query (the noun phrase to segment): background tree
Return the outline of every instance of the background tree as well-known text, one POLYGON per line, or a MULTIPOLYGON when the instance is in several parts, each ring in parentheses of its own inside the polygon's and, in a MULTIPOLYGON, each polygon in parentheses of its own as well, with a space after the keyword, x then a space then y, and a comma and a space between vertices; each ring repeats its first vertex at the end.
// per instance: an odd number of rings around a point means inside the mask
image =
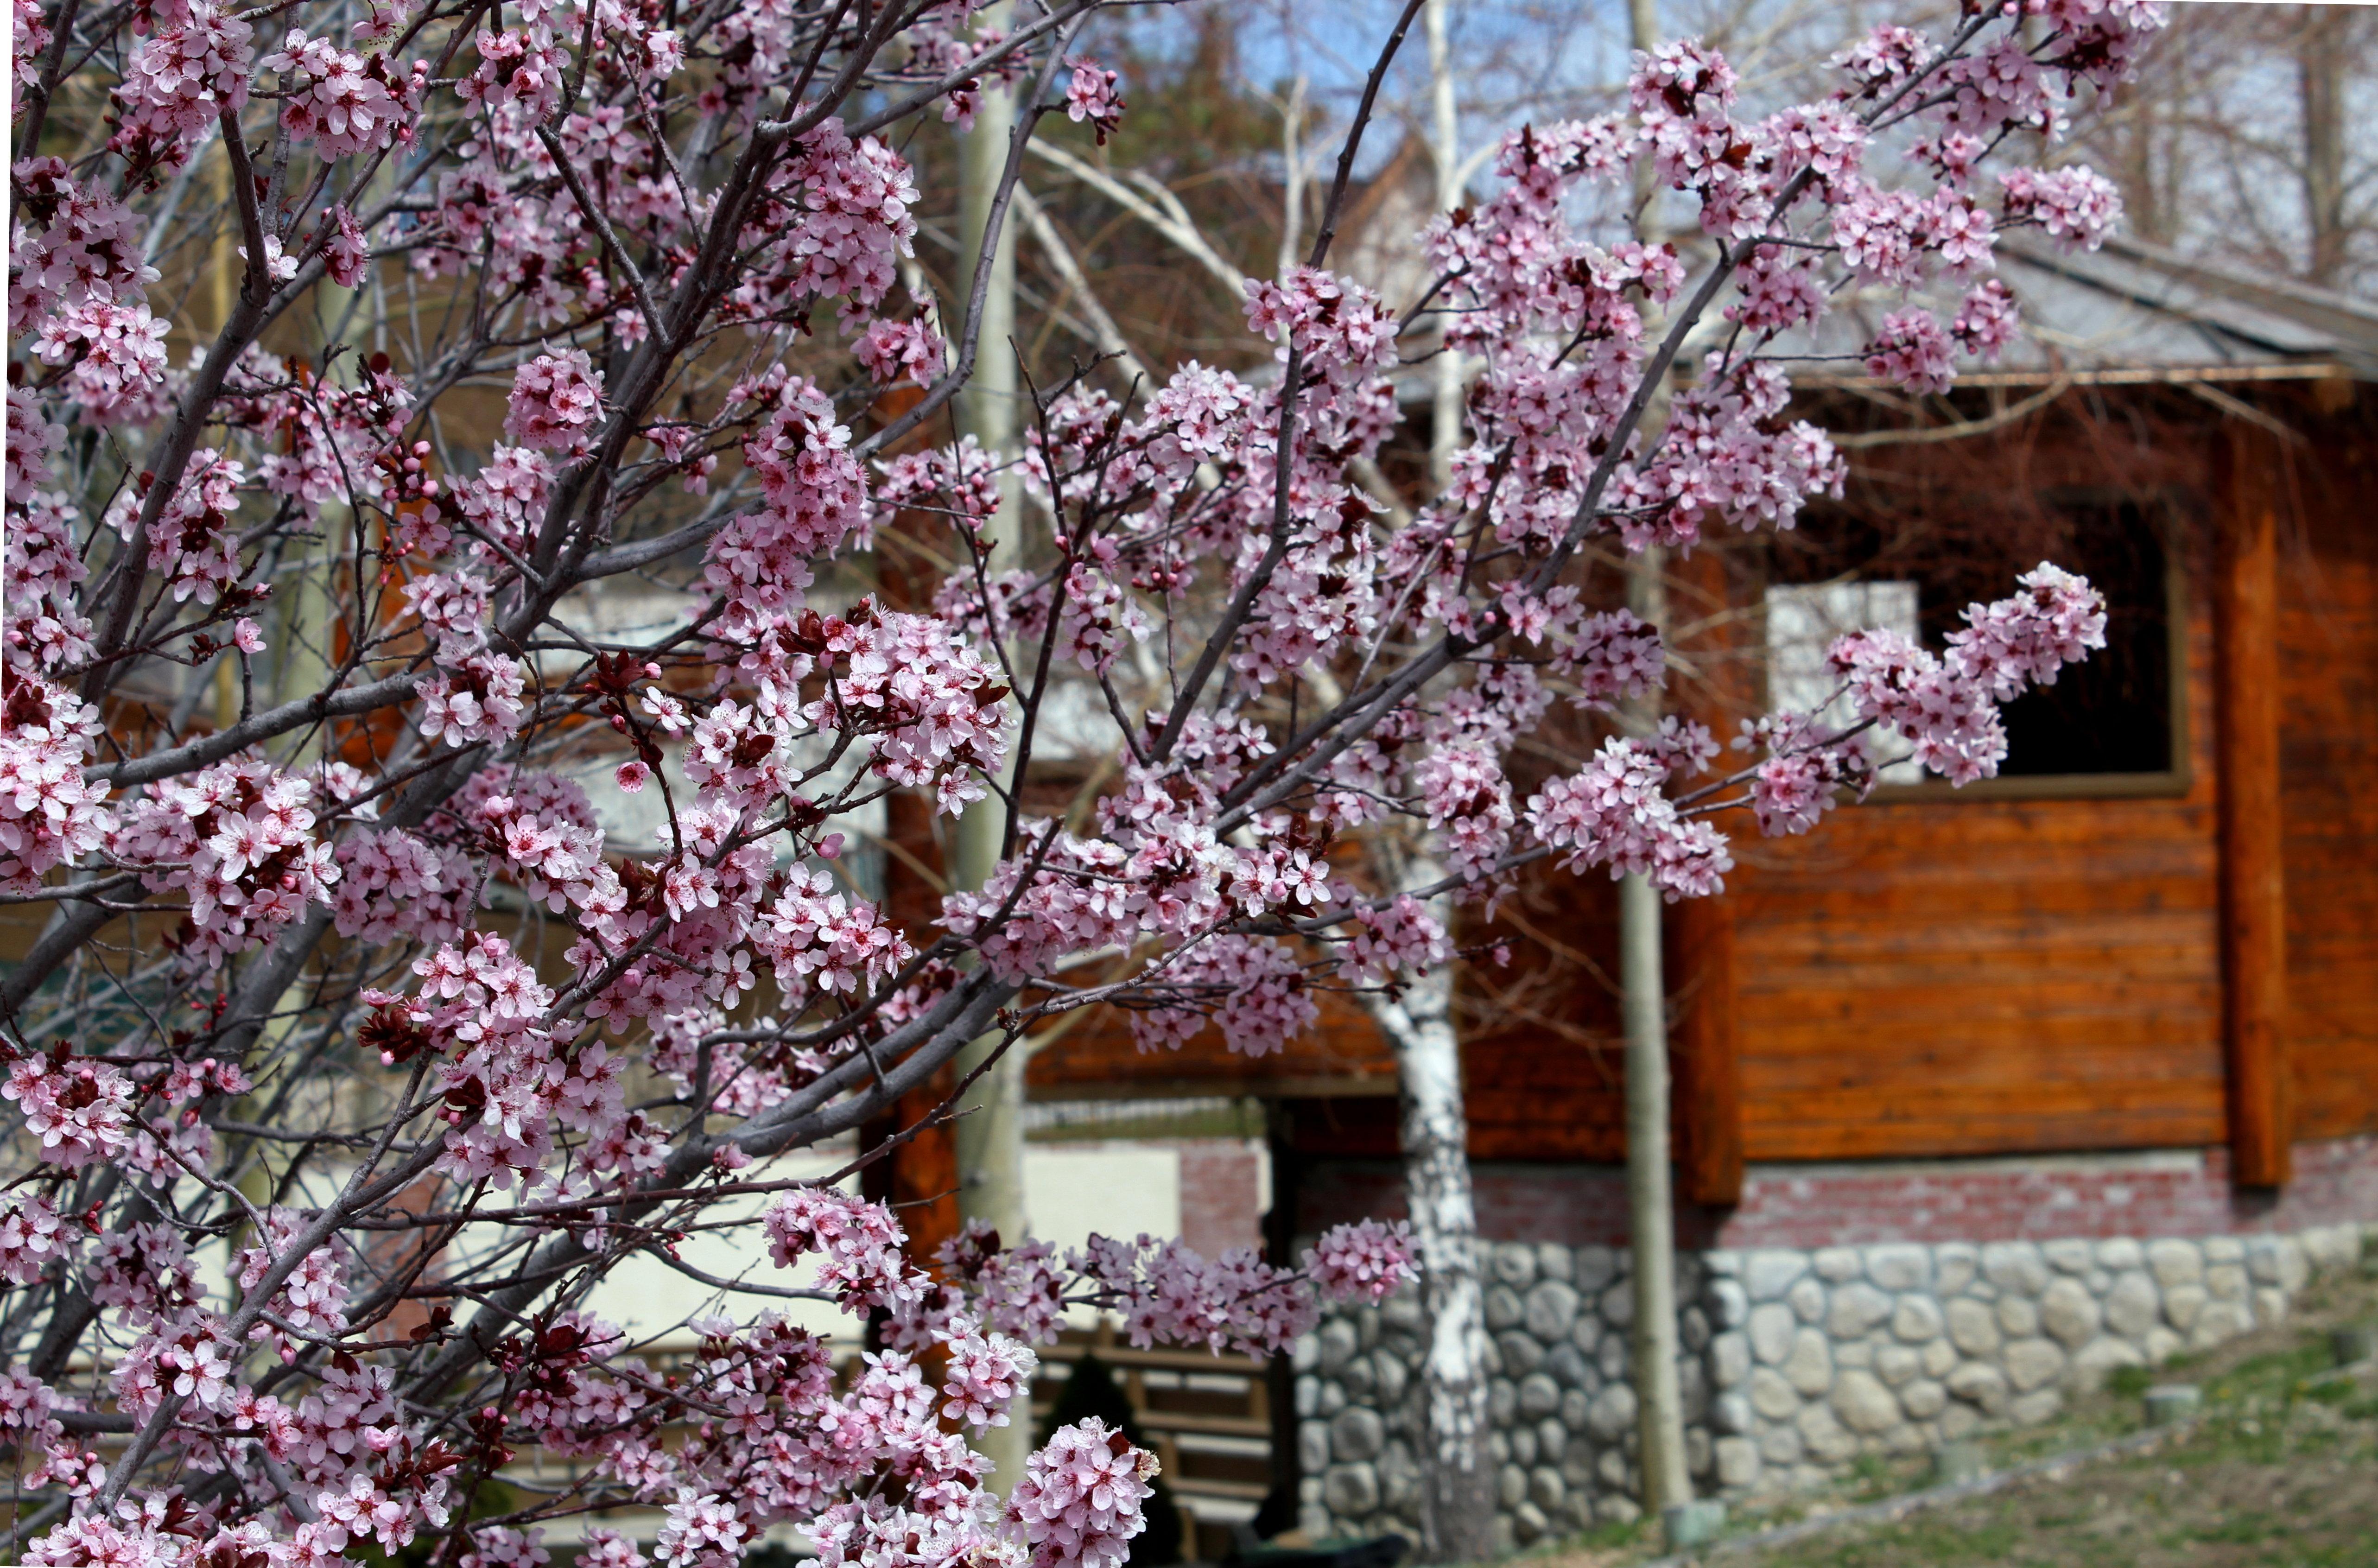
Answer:
POLYGON ((1403 1237, 1376 1224, 1339 1228, 1296 1265, 1102 1238, 1072 1254, 971 1226, 920 1267, 888 1210, 770 1161, 839 1147, 984 1041, 953 1097, 1066 1014, 1117 1006, 1152 1050, 1209 1027, 1256 1055, 1314 1021, 1315 991, 1436 985, 1450 939, 1433 900, 1489 898, 1535 861, 1642 874, 1676 898, 1714 894, 1730 862, 1720 818, 1798 833, 1872 772, 1867 735, 1887 726, 1952 779, 1987 776, 2005 752, 1996 705, 2103 642, 2098 596, 2049 565, 1969 613, 1944 655, 1869 632, 1833 649, 1850 721, 1779 715, 1735 766, 1692 724, 1620 737, 1524 792, 1507 763, 1555 702, 1597 715, 1663 680, 1657 632, 1589 598, 1591 561, 1788 521, 1841 470, 1823 431, 1785 418, 1785 366, 1837 285, 1965 282, 1955 319, 1901 309, 1863 351, 1873 374, 1928 388, 2013 329, 1988 256, 2004 225, 2092 244, 2115 216, 2110 188, 2086 171, 1975 173, 1977 147, 2120 77, 2157 14, 2084 1, 1876 34, 1840 65, 1832 97, 1751 116, 1722 56, 1687 42, 1637 59, 1625 112, 1500 137, 1487 199, 1429 223, 1411 298, 1394 304, 1327 268, 1384 83, 1419 13, 1408 5, 1366 70, 1298 266, 1245 286, 1250 373, 1191 365, 1119 396, 1080 373, 1023 375, 1015 452, 941 434, 984 360, 995 259, 1044 119, 1110 132, 1124 113, 1117 76, 1075 50, 1087 2, 1019 12, 997 32, 948 6, 848 6, 283 8, 269 35, 209 0, 134 12, 18 9, 19 160, 12 168, 6 623, 0 696, 0 891, 46 922, 0 987, 12 1178, 0 1197, 0 1325, 25 1562, 280 1568, 377 1547, 460 1567, 534 1561, 538 1529, 621 1506, 657 1512, 653 1541, 593 1531, 594 1562, 727 1563, 775 1524, 799 1525, 831 1567, 1019 1559, 1112 1568, 1140 1527, 1152 1460, 1094 1421, 1061 1429, 997 1494, 960 1433, 1002 1424, 1068 1304, 1116 1310, 1135 1338, 1276 1350, 1315 1323, 1319 1293, 1377 1298, 1409 1275, 1403 1237), (935 116, 967 131, 999 82, 1016 105, 959 298, 907 276, 920 193, 898 144, 935 116), (1405 333, 1427 325, 1476 365, 1451 481, 1414 508, 1375 493, 1405 333), (994 855, 922 924, 890 920, 847 856, 907 790, 994 855), (667 1269, 706 1295, 674 1364, 604 1315, 631 1265, 667 1269), (1698 211, 1702 257, 1620 237, 1639 161, 1698 211), (779 1315, 804 1301, 876 1324, 879 1344, 838 1382, 829 1345, 779 1315), (1390 824, 1445 874, 1376 882, 1332 850, 1390 824), (879 530, 941 576, 922 608, 895 608, 868 547, 879 530), (1052 811, 1033 760, 1089 741, 1107 760, 1052 811), (1656 433, 1642 421, 1689 346, 1699 363, 1656 433), (1050 524, 997 534, 1011 479, 1050 524), (236 242, 162 255, 182 215, 236 242), (1885 188, 1862 171, 1892 155, 1922 179, 1885 188))
POLYGON ((2120 186, 2139 236, 2205 259, 2349 292, 2368 294, 2378 277, 2378 147, 2354 132, 2378 104, 2378 17, 2355 6, 2214 5, 2181 7, 2166 42, 2149 57, 2140 90, 2076 120, 2073 153, 2096 160, 2120 186))

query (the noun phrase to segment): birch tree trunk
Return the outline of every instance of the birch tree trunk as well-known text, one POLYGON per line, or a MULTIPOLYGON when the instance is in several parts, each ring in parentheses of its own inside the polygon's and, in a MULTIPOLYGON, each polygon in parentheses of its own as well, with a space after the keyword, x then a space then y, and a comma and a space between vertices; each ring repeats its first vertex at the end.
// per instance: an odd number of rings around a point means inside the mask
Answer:
MULTIPOLYGON (((1447 963, 1412 980, 1395 996, 1365 992, 1364 1004, 1397 1055, 1400 1090, 1400 1135, 1408 1207, 1419 1262, 1427 1347, 1422 1380, 1423 1430, 1416 1435, 1421 1494, 1421 1559, 1432 1562, 1481 1562, 1495 1555, 1495 1473, 1489 1444, 1490 1421, 1479 1240, 1470 1166, 1451 966, 1447 963)), ((1399 885, 1415 888, 1437 879, 1436 868, 1416 861, 1407 866, 1399 885)), ((1430 913, 1449 929, 1453 914, 1449 897, 1430 901, 1430 913)))
MULTIPOLYGON (((1618 933, 1625 1053, 1627 1189, 1635 1304, 1630 1360, 1638 1405, 1639 1457, 1643 1509, 1656 1518, 1667 1506, 1692 1502, 1677 1367, 1678 1328, 1674 1251, 1675 1222, 1670 1140, 1671 1100, 1661 897, 1647 877, 1631 874, 1619 882, 1618 933)), ((1664 552, 1654 546, 1629 562, 1628 599, 1634 613, 1665 632, 1664 552)), ((1648 731, 1659 723, 1656 702, 1629 706, 1637 728, 1648 731)))
MULTIPOLYGON (((1400 1100, 1400 1140, 1408 1208, 1419 1260, 1427 1349, 1422 1374, 1422 1431, 1416 1434, 1421 1498, 1420 1558, 1432 1562, 1480 1562, 1496 1556, 1496 1477, 1490 1444, 1491 1420, 1483 1301, 1482 1254, 1467 1149, 1467 1120, 1449 963, 1417 977, 1395 996, 1365 993, 1366 1007, 1398 1058, 1400 1100)), ((1435 0, 1424 16, 1431 77, 1432 140, 1440 211, 1458 204, 1460 186, 1458 107, 1449 39, 1450 0, 1435 0)), ((1463 385, 1461 357, 1447 349, 1433 365, 1431 470, 1436 484, 1447 482, 1460 441, 1463 385)), ((1440 866, 1395 854, 1396 885, 1415 890, 1441 878, 1440 866)), ((1429 901, 1429 913, 1449 931, 1453 924, 1452 899, 1442 895, 1429 901)))
MULTIPOLYGON (((1671 1100, 1661 897, 1646 877, 1629 874, 1620 882, 1618 931, 1624 1032, 1628 1207, 1635 1306, 1630 1360, 1638 1405, 1639 1466, 1643 1508, 1656 1518, 1669 1506, 1692 1502, 1677 1366, 1678 1328, 1674 1252, 1675 1219, 1670 1140, 1671 1100)), ((1629 561, 1628 598, 1635 614, 1667 633, 1663 552, 1654 547, 1629 561)), ((1659 45, 1656 0, 1628 0, 1630 42, 1637 51, 1651 51, 1659 45)), ((1647 163, 1638 167, 1638 197, 1647 240, 1657 194, 1647 163)), ((1650 437, 1665 419, 1665 387, 1644 428, 1650 437)), ((1656 700, 1635 715, 1646 730, 1658 725, 1656 700)))
MULTIPOLYGON (((1437 174, 1436 211, 1447 212, 1461 205, 1462 188, 1457 92, 1451 56, 1448 25, 1454 0, 1437 0, 1426 9, 1426 34, 1432 79, 1433 159, 1437 174)), ((1450 346, 1441 346, 1433 368, 1431 465, 1432 478, 1440 488, 1451 482, 1454 457, 1461 443, 1464 381, 1463 356, 1450 346)))
POLYGON ((1626 1041, 1625 1075, 1628 1202, 1635 1305, 1632 1341, 1643 1507, 1650 1515, 1692 1500, 1677 1367, 1678 1341, 1674 1247, 1674 1213, 1670 1143, 1670 1097, 1660 895, 1645 876, 1634 874, 1620 882, 1620 962, 1626 1041))
MULTIPOLYGON (((1023 1240, 1027 1227, 1023 1174, 1024 1051, 1014 1047, 977 1081, 956 1123, 960 1214, 989 1221, 1007 1246, 1023 1240)), ((1017 447, 1015 225, 1007 223, 991 254, 975 377, 955 400, 957 425, 987 451, 1012 456, 1017 447)), ((960 262, 970 273, 991 214, 1015 119, 1014 93, 993 80, 982 84, 974 127, 960 139, 960 262)), ((955 832, 954 884, 962 888, 979 887, 1001 859, 1005 812, 997 796, 977 802, 959 819, 955 832)), ((1007 1426, 984 1429, 976 1445, 994 1464, 993 1484, 1007 1490, 1022 1477, 1031 1438, 1028 1400, 1020 1397, 1007 1426)), ((995 548, 990 569, 1003 572, 1020 558, 1021 501, 1011 477, 1002 482, 1000 507, 990 526, 995 548)), ((979 1067, 996 1044, 988 1037, 967 1046, 955 1060, 960 1079, 979 1067)), ((1005 30, 1013 27, 1013 5, 1002 0, 978 13, 980 27, 1005 30)))
POLYGON ((2304 10, 2296 51, 2300 98, 2305 209, 2308 235, 2308 274, 2312 282, 2333 287, 2346 260, 2350 232, 2346 212, 2348 184, 2346 175, 2345 30, 2350 18, 2340 11, 2308 6, 2304 10))

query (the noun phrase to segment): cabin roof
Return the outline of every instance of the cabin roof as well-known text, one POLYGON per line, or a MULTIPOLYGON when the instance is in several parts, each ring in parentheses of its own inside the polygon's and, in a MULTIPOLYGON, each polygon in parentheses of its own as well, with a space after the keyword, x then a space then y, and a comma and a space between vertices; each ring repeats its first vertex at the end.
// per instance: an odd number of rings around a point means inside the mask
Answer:
MULTIPOLYGON (((1969 357, 1959 368, 1960 382, 2037 381, 2061 375, 2090 380, 2262 380, 2337 375, 2378 380, 2378 303, 2285 280, 2252 276, 2130 237, 2108 237, 2099 250, 2066 252, 2035 234, 2017 230, 1999 236, 1997 274, 2021 303, 2024 331, 1994 364, 1969 357)), ((1820 353, 1843 355, 1867 340, 1887 314, 1904 303, 1897 290, 1863 290, 1820 329, 1820 353)), ((1945 319, 1956 308, 1956 287, 1945 281, 1917 295, 1945 319)), ((1806 381, 1848 380, 1820 375, 1795 378, 1806 381)))

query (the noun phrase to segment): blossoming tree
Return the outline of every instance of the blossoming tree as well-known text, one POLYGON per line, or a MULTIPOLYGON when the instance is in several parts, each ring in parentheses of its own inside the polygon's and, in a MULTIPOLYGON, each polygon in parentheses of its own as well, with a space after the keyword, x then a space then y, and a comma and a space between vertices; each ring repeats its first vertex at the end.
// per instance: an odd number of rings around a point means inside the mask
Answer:
POLYGON ((985 1036, 1005 1047, 1073 1008, 1121 1006, 1151 1052, 1210 1026, 1252 1055, 1312 1024, 1322 987, 1387 987, 1449 951, 1432 898, 1488 896, 1528 862, 1646 874, 1675 898, 1719 890, 1730 821, 1796 834, 1874 776, 1868 736, 1888 728, 1954 780, 1990 774, 2005 748, 1996 705, 2103 640, 2096 594, 2045 565, 1933 652, 1871 632, 1833 651, 1852 720, 1781 714, 1735 742, 1674 721, 1519 798, 1506 757, 1551 703, 1609 706, 1663 679, 1657 633, 1579 591, 1588 541, 1686 549, 1707 529, 1782 527, 1842 470, 1822 432, 1787 418, 1787 356, 1841 284, 1967 280, 1952 320, 1901 309, 1866 352, 1872 372, 1922 389, 2014 330, 1991 238, 2013 223, 2088 244, 2114 216, 2108 187, 2084 171, 1983 173, 1984 155, 2121 74, 2156 13, 2126 0, 1974 7, 1936 35, 1887 27, 1842 59, 1837 93, 1768 118, 1737 117, 1726 63, 1690 42, 1639 57, 1628 113, 1510 135, 1492 199, 1429 228, 1430 291, 1392 303, 1327 267, 1363 120, 1420 0, 1381 51, 1307 263, 1246 291, 1275 373, 1252 380, 1191 364, 1119 401, 1081 378, 1032 391, 1017 452, 933 438, 982 355, 980 297, 934 302, 900 284, 917 192, 897 145, 925 118, 968 125, 983 92, 1019 97, 988 247, 1041 117, 1113 123, 1120 83, 1073 50, 1094 0, 1058 0, 991 35, 951 4, 15 4, 0 894, 46 922, 0 988, 9 1179, 0 1193, 0 1438, 18 1453, 14 1550, 29 1562, 279 1568, 404 1548, 458 1568, 534 1564, 539 1529, 610 1507, 659 1509, 655 1539, 592 1532, 593 1562, 729 1563, 773 1524, 803 1527, 831 1563, 1119 1562, 1153 1461, 1091 1422, 1058 1433, 1000 1498, 963 1432, 1002 1422, 1069 1302, 1120 1311, 1135 1339, 1275 1349, 1310 1326, 1323 1295, 1379 1297, 1409 1276, 1406 1238, 1375 1224, 1334 1231, 1297 1261, 1102 1239, 1074 1254, 974 1229, 920 1268, 891 1212, 770 1163, 851 1132, 985 1036), (998 823, 997 869, 920 929, 895 926, 847 874, 844 848, 889 790, 998 823), (1399 336, 1427 312, 1479 363, 1451 484, 1402 521, 1349 479, 1393 428, 1399 336), (1707 254, 1588 239, 1567 214, 1640 163, 1699 203, 1707 254), (671 1267, 717 1297, 668 1366, 589 1304, 630 1260, 671 1267), (1112 781, 1063 817, 1026 810, 1035 745, 1108 724, 1112 781), (929 528, 951 566, 930 607, 890 609, 859 581, 874 529, 929 528), (1394 816, 1415 825, 1440 884, 1383 891, 1333 862, 1332 839, 1394 816), (231 218, 213 315, 150 261, 207 199, 231 218), (657 802, 658 850, 616 853, 566 764, 605 752, 615 790, 657 802), (875 1320, 874 1347, 839 1377, 828 1345, 782 1315, 808 1299, 875 1320), (604 630, 602 591, 624 580, 679 594, 683 616, 649 634, 604 630), (999 571, 987 527, 1003 472, 1019 475, 1045 522, 999 571), (756 1272, 706 1273, 683 1243, 741 1235, 756 1272), (1656 433, 1642 416, 1689 344, 1707 345, 1656 433))

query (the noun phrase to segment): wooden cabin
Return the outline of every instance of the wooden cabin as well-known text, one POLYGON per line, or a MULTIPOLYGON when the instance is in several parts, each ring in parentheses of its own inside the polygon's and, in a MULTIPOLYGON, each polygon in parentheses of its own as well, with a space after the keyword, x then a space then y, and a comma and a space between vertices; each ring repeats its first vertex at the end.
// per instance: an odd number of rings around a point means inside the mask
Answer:
MULTIPOLYGON (((1801 706, 1819 633, 1879 622, 1939 641, 1961 610, 2045 558, 2091 575, 2110 599, 2108 650, 2007 710, 2012 752, 2000 778, 1959 790, 1899 775, 1802 838, 1763 841, 1744 820, 1724 896, 1672 907, 1666 933, 1677 1168, 1696 1472, 1732 1494, 1806 1484, 1856 1457, 1944 1441, 1987 1421, 2043 1419, 2075 1382, 2221 1338, 2280 1313, 2308 1268, 2352 1256, 2378 1211, 2378 305, 2240 277, 2130 242, 2068 258, 2008 239, 2000 262, 2034 336, 1943 396, 1918 400, 1855 378, 1802 380, 1804 404, 1850 449, 1848 490, 1784 536, 1718 541, 1674 563, 1670 593, 1683 706, 1726 733, 1768 708, 1801 706), (1856 1369, 1916 1352, 1862 1320, 1812 1381, 1774 1366, 1812 1332, 1771 1297, 1796 1277, 1822 1299, 1906 1301, 1918 1330, 1967 1293, 2083 1299, 2052 1326, 1986 1349, 1936 1338, 1894 1384, 1856 1369)), ((1506 1303, 1488 1318, 1510 1356, 1504 1514, 1518 1545, 1626 1511, 1632 1476, 1622 1430, 1587 1396, 1625 1376, 1623 1360, 1577 1361, 1536 1399, 1569 1425, 1569 1455, 1539 1462, 1519 1374, 1545 1353, 1515 1315, 1549 1291, 1552 1320, 1626 1271, 1623 1114, 1613 886, 1545 871, 1460 935, 1509 943, 1510 965, 1463 973, 1466 1094, 1481 1226, 1506 1303)), ((1171 1057, 1138 1057, 1122 1030, 1085 1025, 1034 1055, 1033 1097, 1259 1096, 1270 1109, 1274 1245, 1345 1218, 1401 1212, 1393 1057, 1357 1009, 1340 1007, 1285 1055, 1248 1062, 1205 1037, 1171 1057)), ((1347 1453, 1330 1420, 1274 1449, 1315 1531, 1410 1527, 1409 1397, 1387 1412, 1385 1449, 1347 1453)), ((1371 1399, 1333 1368, 1328 1333, 1300 1367, 1300 1406, 1371 1399)), ((1417 1339, 1392 1321, 1347 1331, 1346 1345, 1417 1357, 1417 1339)))
MULTIPOLYGON (((2130 243, 2087 256, 2015 250, 2002 267, 2035 325, 2036 340, 1923 404, 1851 380, 1812 385, 1806 401, 1852 448, 1850 492, 1780 538, 1719 542, 1676 565, 1671 593, 1688 669, 1681 700, 1727 734, 1792 678, 1784 611, 1895 606, 1936 645, 1960 609, 2045 556, 2091 574, 2110 598, 2108 650, 2008 711, 2012 753, 2000 778, 1966 787, 1890 781, 1802 839, 1759 840, 1744 821, 1725 896, 1673 909, 1668 940, 1682 1187, 1719 1240, 1784 1172, 1834 1163, 2202 1151, 2241 1215, 2283 1210, 2291 1189, 2347 1161, 2368 1166, 2368 1217, 2378 1221, 2378 307, 2307 289, 2240 279, 2130 243)), ((1623 1158, 1612 890, 1600 878, 1536 875, 1493 923, 1518 953, 1510 971, 1465 977, 1471 1152, 1490 1187, 1499 1166, 1615 1166, 1623 1158)), ((1137 1058, 1118 1032, 1086 1028, 1035 1056, 1035 1097, 1258 1094, 1281 1107, 1276 1156, 1301 1168, 1295 1188, 1394 1159, 1394 1063, 1359 1012, 1344 1007, 1284 1055, 1247 1062, 1202 1039, 1173 1058, 1137 1058)), ((1570 1221, 1601 1232, 1623 1219, 1615 1207, 1570 1221)))

